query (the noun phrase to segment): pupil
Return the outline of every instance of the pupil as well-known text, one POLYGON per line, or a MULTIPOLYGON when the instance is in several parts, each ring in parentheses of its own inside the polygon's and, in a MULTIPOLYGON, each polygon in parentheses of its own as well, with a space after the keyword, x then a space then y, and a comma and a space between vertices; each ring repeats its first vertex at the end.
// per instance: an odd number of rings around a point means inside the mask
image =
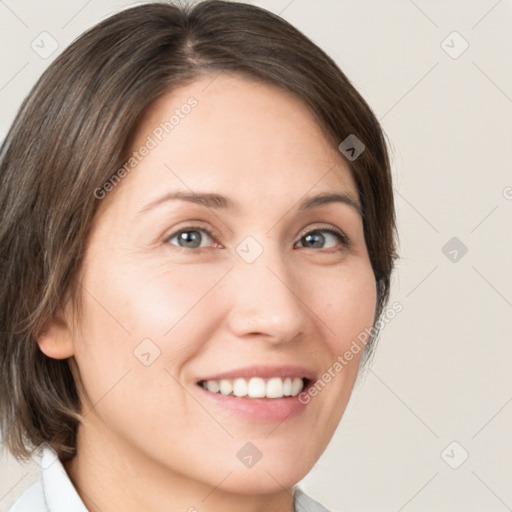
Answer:
POLYGON ((198 232, 199 231, 189 231, 181 233, 180 240, 184 242, 186 247, 191 247, 189 246, 198 247, 200 244, 200 238, 201 238, 198 232))
POLYGON ((321 233, 317 232, 314 234, 309 234, 305 237, 308 243, 313 241, 313 247, 322 247, 324 241, 324 237, 321 233), (316 237, 316 241, 315 243, 315 239, 316 237))

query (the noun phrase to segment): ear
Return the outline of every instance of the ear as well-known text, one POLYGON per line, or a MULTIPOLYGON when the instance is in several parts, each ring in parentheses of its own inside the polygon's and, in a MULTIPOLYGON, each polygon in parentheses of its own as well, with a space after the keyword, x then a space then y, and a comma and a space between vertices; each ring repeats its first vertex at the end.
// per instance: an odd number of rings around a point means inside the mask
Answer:
POLYGON ((69 327, 64 317, 60 315, 57 315, 49 321, 41 332, 36 336, 36 340, 41 351, 48 357, 56 359, 65 359, 74 355, 74 347, 71 329, 69 327))

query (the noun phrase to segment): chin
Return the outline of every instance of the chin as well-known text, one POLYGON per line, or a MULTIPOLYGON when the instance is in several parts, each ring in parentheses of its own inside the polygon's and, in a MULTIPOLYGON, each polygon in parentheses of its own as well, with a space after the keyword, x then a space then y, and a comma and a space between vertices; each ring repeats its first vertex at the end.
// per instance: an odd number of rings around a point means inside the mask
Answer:
POLYGON ((289 464, 289 467, 276 468, 275 466, 257 468, 255 467, 245 470, 238 470, 230 475, 221 486, 223 490, 237 494, 254 495, 271 494, 281 492, 285 489, 289 489, 303 479, 310 470, 310 465, 302 471, 297 471, 296 464, 289 464))
POLYGON ((260 459, 251 466, 246 466, 237 459, 235 463, 222 469, 218 469, 208 476, 217 486, 221 475, 230 475, 222 483, 220 487, 225 491, 240 494, 270 494, 279 492, 292 487, 306 476, 312 468, 317 459, 311 456, 307 457, 304 453, 304 448, 299 445, 293 450, 279 453, 275 450, 267 449, 271 453, 267 458, 263 452, 260 459))

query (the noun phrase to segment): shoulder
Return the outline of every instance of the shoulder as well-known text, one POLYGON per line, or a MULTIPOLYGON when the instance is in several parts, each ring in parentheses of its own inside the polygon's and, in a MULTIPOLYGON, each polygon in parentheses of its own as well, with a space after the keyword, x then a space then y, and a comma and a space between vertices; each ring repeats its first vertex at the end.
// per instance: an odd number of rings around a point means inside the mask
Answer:
POLYGON ((9 512, 47 512, 48 510, 46 506, 41 480, 40 478, 22 493, 9 510, 9 512))
POLYGON ((294 502, 295 512, 330 512, 329 510, 319 503, 308 496, 299 488, 295 488, 293 496, 294 496, 294 502))

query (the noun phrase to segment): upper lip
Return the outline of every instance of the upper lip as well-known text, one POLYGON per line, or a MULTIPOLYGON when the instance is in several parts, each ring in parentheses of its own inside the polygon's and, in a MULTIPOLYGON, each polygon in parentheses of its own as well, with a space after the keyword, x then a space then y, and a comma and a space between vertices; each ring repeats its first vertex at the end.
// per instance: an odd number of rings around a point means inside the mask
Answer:
POLYGON ((253 377, 270 378, 275 377, 288 378, 303 378, 314 381, 316 380, 316 372, 310 368, 294 365, 283 365, 277 366, 261 365, 259 366, 252 366, 235 369, 211 375, 198 379, 197 383, 210 380, 220 380, 224 379, 231 380, 238 378, 245 378, 247 379, 253 377))

